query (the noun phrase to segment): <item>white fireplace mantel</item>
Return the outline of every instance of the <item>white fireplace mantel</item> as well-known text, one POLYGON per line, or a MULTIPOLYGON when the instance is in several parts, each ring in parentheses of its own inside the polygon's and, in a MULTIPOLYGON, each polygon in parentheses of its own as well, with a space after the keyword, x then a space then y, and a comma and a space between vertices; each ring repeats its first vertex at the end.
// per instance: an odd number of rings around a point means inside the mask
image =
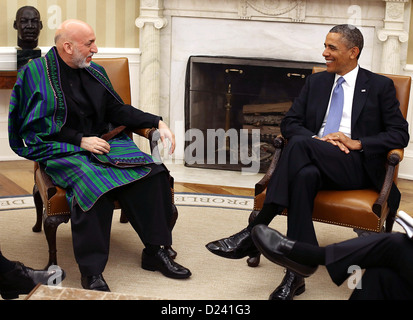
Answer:
MULTIPOLYGON (((142 55, 146 55, 154 58, 141 63, 140 81, 152 84, 149 88, 145 86, 145 96, 156 97, 152 101, 152 105, 141 104, 152 111, 157 111, 168 121, 176 134, 178 148, 175 154, 175 159, 183 159, 184 151, 184 102, 186 65, 190 55, 205 55, 268 58, 315 62, 324 62, 322 55, 324 39, 330 28, 336 24, 349 23, 358 26, 364 34, 365 44, 359 65, 375 72, 398 74, 410 74, 406 69, 407 43, 410 18, 410 0, 367 0, 334 2, 325 0, 305 1, 271 0, 141 0, 141 16, 137 19, 140 29, 145 26, 153 36, 149 37, 141 34, 141 42, 142 55), (151 91, 151 87, 159 91, 159 95, 151 91)), ((399 176, 413 180, 413 144, 406 149, 404 161, 401 166, 399 176)), ((408 120, 412 120, 409 112, 408 120)))

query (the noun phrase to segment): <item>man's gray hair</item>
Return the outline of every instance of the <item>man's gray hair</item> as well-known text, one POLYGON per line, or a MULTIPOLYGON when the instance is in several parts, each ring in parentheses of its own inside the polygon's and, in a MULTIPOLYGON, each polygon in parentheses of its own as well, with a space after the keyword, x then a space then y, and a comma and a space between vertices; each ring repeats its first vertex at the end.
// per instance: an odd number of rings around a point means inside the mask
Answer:
POLYGON ((337 25, 333 27, 330 31, 330 33, 338 33, 342 35, 343 39, 347 42, 347 46, 349 49, 353 47, 358 47, 360 52, 358 56, 357 57, 358 60, 359 58, 364 45, 364 39, 362 34, 358 28, 352 25, 348 24, 340 24, 342 25, 337 25))

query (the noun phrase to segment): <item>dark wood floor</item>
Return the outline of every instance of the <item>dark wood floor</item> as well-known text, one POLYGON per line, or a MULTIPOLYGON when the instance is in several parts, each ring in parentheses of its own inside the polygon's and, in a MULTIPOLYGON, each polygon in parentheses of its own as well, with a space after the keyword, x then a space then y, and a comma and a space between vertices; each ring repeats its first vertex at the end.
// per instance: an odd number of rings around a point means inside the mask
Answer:
MULTIPOLYGON (((24 195, 31 194, 33 186, 33 162, 26 160, 21 161, 10 161, 0 162, 0 197, 24 195)), ((250 188, 242 188, 212 185, 175 182, 175 192, 207 193, 216 194, 251 196, 254 194, 253 186, 250 188)), ((413 216, 413 181, 399 178, 398 185, 402 193, 402 199, 400 209, 405 211, 409 214, 413 216)))

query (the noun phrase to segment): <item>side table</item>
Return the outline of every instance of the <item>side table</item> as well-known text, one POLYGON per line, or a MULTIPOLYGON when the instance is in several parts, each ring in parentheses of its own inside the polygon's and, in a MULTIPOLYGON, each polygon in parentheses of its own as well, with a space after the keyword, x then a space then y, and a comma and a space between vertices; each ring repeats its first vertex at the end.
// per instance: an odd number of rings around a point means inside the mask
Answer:
POLYGON ((0 89, 12 89, 16 81, 17 77, 17 71, 0 71, 0 89))

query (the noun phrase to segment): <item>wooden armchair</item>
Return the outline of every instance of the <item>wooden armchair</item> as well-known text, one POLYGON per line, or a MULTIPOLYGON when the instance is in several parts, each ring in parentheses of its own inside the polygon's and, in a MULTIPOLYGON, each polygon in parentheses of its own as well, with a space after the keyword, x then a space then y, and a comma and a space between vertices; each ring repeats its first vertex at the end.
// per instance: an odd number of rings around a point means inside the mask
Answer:
MULTIPOLYGON (((36 162, 34 163, 34 183, 33 194, 37 217, 36 223, 32 229, 35 232, 40 232, 43 224, 46 237, 49 249, 49 260, 46 269, 51 265, 57 265, 57 257, 56 236, 58 226, 62 223, 67 223, 70 218, 70 209, 65 194, 65 190, 53 184, 52 180, 46 173, 42 165, 36 162)), ((131 96, 128 58, 95 58, 94 61, 104 67, 111 81, 114 88, 126 104, 131 104, 131 96)), ((158 149, 156 148, 159 137, 155 128, 150 128, 146 129, 140 129, 133 132, 149 140, 151 152, 160 159, 159 154, 154 154, 158 149)), ((175 205, 173 203, 173 218, 171 222, 171 230, 177 219, 178 213, 175 205)), ((175 258, 176 252, 170 247, 166 247, 171 257, 175 258)), ((128 221, 125 215, 121 211, 120 222, 127 223, 128 221)), ((170 183, 173 195, 174 180, 170 177, 170 183)), ((119 203, 115 202, 115 209, 121 209, 119 203)), ((132 132, 127 133, 132 137, 132 132)))
MULTIPOLYGON (((373 232, 392 231, 395 216, 396 212, 391 212, 387 204, 389 194, 393 180, 397 185, 398 165, 403 158, 403 149, 390 150, 387 157, 386 174, 384 183, 380 192, 372 189, 337 191, 333 190, 325 190, 319 191, 315 199, 313 214, 313 220, 316 221, 373 232)), ((274 145, 276 149, 272 162, 264 177, 255 185, 254 207, 249 219, 254 219, 263 206, 267 186, 270 178, 274 171, 283 149, 283 147, 286 142, 282 135, 274 139, 274 145)), ((385 75, 393 80, 396 90, 396 96, 400 103, 400 110, 406 119, 408 108, 411 84, 411 78, 408 76, 392 75, 385 75)), ((254 267, 259 265, 260 255, 248 258, 247 262, 249 266, 254 267)), ((318 67, 313 69, 313 73, 325 70, 326 69, 318 67)), ((287 209, 282 214, 287 215, 287 209)))

